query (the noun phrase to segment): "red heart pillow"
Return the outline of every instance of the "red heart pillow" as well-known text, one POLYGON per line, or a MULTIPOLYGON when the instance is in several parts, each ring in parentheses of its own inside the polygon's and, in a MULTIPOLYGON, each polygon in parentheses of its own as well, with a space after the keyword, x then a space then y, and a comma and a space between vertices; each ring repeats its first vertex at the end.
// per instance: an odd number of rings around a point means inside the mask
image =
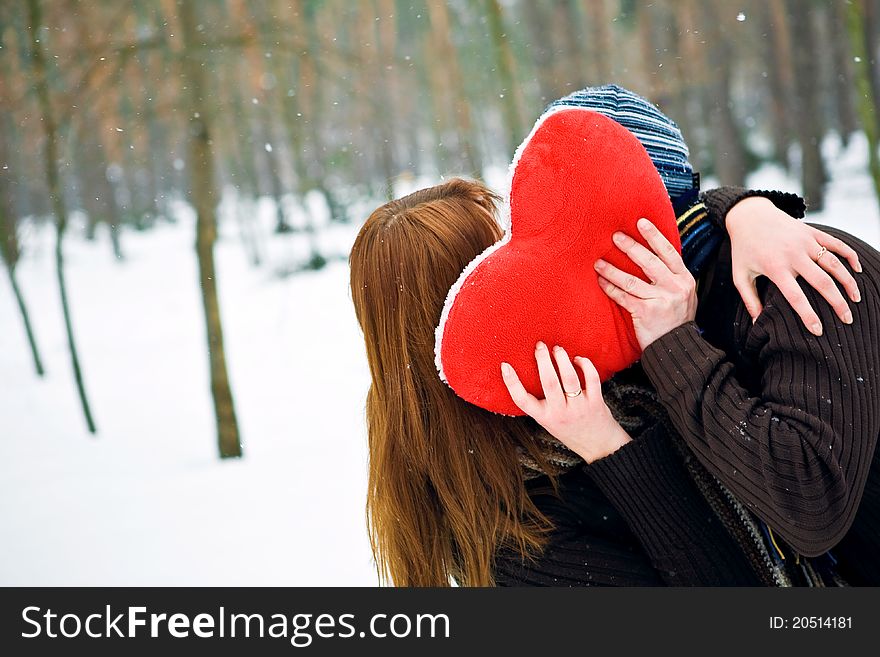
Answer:
POLYGON ((563 107, 543 115, 516 153, 511 168, 509 203, 510 224, 504 238, 472 261, 449 292, 436 333, 435 356, 440 376, 460 397, 485 409, 507 415, 524 415, 511 399, 500 374, 500 363, 505 360, 515 368, 527 390, 539 398, 544 398, 534 357, 536 341, 564 347, 571 357, 578 355, 592 359, 603 381, 641 357, 630 315, 609 299, 599 287, 593 264, 600 256, 620 268, 644 278, 642 272, 612 243, 612 234, 618 229, 640 239, 635 223, 642 217, 649 218, 680 251, 680 243, 674 214, 664 183, 643 146, 633 134, 611 119, 587 109, 563 107))

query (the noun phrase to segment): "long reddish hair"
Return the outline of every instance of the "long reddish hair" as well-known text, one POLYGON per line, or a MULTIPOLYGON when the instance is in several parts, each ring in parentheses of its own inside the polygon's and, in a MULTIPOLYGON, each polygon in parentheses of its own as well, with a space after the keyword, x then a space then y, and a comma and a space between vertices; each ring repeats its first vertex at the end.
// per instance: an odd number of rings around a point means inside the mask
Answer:
POLYGON ((464 586, 492 586, 493 555, 501 546, 511 547, 527 558, 540 548, 551 525, 534 507, 525 488, 517 451, 522 450, 540 463, 545 462, 534 443, 532 420, 496 415, 461 400, 439 379, 434 360, 434 334, 447 292, 469 262, 503 235, 495 216, 498 197, 480 182, 453 179, 443 184, 422 190, 383 205, 372 213, 358 234, 350 255, 352 300, 365 340, 371 379, 366 405, 369 451, 369 476, 367 516, 373 553, 381 580, 400 586, 449 586, 451 577, 464 586))

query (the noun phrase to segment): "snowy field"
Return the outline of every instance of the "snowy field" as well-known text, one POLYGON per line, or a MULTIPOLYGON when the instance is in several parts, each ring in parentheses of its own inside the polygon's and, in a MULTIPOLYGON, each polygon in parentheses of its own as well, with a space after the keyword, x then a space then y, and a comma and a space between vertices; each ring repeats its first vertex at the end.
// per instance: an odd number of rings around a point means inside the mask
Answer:
MULTIPOLYGON (((144 233, 123 232, 124 263, 115 261, 105 232, 94 243, 83 240, 81 225, 73 224, 65 248, 74 325, 99 434, 94 438, 85 431, 72 380, 54 276, 52 227, 27 225, 23 237, 26 253, 18 271, 48 373, 43 380, 35 376, 15 303, 5 277, 0 285, 0 439, 4 456, 0 468, 0 585, 376 585, 365 527, 366 443, 363 412, 369 374, 347 287, 348 267, 341 258, 320 272, 281 277, 274 274, 305 256, 300 235, 268 239, 273 213, 268 200, 258 208, 269 252, 264 267, 251 267, 234 221, 226 219, 216 253, 229 368, 246 457, 224 463, 217 459, 200 297, 198 293, 192 212, 181 206, 177 221, 144 233)), ((845 153, 828 143, 832 175, 826 212, 809 220, 835 225, 880 246, 880 213, 864 168, 865 142, 857 140, 845 153)), ((325 229, 320 238, 326 252, 346 255, 357 227, 325 229)), ((748 181, 752 187, 798 190, 799 185, 774 168, 764 168, 748 181)), ((504 175, 489 179, 499 186, 504 175)))

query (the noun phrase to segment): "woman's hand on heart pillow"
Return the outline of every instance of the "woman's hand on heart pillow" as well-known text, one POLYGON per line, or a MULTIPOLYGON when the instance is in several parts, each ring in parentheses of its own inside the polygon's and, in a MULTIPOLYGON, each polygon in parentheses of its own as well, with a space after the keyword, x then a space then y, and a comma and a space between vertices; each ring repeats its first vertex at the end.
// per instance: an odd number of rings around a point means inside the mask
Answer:
POLYGON ((613 237, 615 245, 627 255, 644 273, 651 283, 646 282, 601 259, 595 262, 600 288, 614 301, 631 314, 636 336, 642 350, 660 337, 695 318, 697 306, 696 283, 676 249, 648 219, 640 219, 636 226, 651 248, 650 250, 629 236, 622 233, 615 233, 613 237))
POLYGON ((600 377, 592 362, 586 358, 576 357, 575 361, 583 374, 584 389, 578 374, 564 349, 556 345, 552 351, 556 361, 555 369, 548 348, 543 342, 536 344, 535 356, 545 399, 538 399, 526 390, 512 366, 505 362, 501 364, 502 377, 513 400, 521 410, 532 417, 552 435, 589 463, 612 453, 632 439, 613 417, 602 396, 600 377))

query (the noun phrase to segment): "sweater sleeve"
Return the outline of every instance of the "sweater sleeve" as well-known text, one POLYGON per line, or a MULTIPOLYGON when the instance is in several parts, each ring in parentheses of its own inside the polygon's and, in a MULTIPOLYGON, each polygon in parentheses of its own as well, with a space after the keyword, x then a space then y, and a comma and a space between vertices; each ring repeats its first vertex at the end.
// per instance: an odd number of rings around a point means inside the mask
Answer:
POLYGON ((623 519, 643 549, 628 552, 599 535, 586 535, 576 509, 581 500, 542 498, 539 507, 556 525, 541 556, 530 562, 508 554, 496 560, 496 581, 502 585, 532 585, 577 586, 594 585, 685 586, 755 585, 759 583, 745 556, 695 487, 664 430, 658 424, 608 456, 581 467, 623 519))
POLYGON ((795 218, 803 218, 806 210, 805 201, 797 194, 785 192, 768 190, 752 190, 736 186, 727 186, 703 191, 699 198, 707 208, 709 220, 724 232, 727 213, 740 201, 750 197, 759 196, 767 198, 773 202, 778 208, 795 218))
POLYGON ((776 191, 758 190, 751 190, 740 187, 727 186, 704 191, 697 200, 696 195, 682 197, 675 207, 676 216, 684 263, 694 276, 698 276, 703 267, 711 258, 726 235, 726 215, 739 201, 749 197, 760 196, 770 199, 776 206, 796 218, 804 217, 805 205, 803 200, 795 194, 776 191))
POLYGON ((880 344, 876 327, 880 318, 880 296, 876 285, 865 285, 862 303, 853 305, 854 325, 843 325, 828 304, 818 303, 818 293, 805 286, 805 292, 819 313, 826 332, 818 338, 808 333, 776 287, 768 284, 764 311, 751 328, 745 346, 754 376, 747 390, 728 356, 705 340, 694 322, 680 326, 648 346, 641 361, 677 428, 702 464, 797 550, 807 556, 816 556, 836 545, 851 526, 864 489, 880 427, 880 344))
POLYGON ((665 428, 659 423, 610 455, 583 467, 623 517, 645 550, 654 567, 668 586, 691 585, 710 586, 755 584, 755 576, 744 555, 696 487, 672 444, 665 428))
POLYGON ((540 512, 554 524, 542 549, 530 558, 524 558, 518 550, 507 546, 496 553, 493 566, 494 579, 497 586, 550 586, 554 587, 617 586, 663 586, 664 582, 644 555, 622 541, 595 534, 584 527, 582 503, 588 504, 589 500, 572 499, 580 492, 576 489, 567 491, 560 497, 547 490, 531 497, 540 512))

